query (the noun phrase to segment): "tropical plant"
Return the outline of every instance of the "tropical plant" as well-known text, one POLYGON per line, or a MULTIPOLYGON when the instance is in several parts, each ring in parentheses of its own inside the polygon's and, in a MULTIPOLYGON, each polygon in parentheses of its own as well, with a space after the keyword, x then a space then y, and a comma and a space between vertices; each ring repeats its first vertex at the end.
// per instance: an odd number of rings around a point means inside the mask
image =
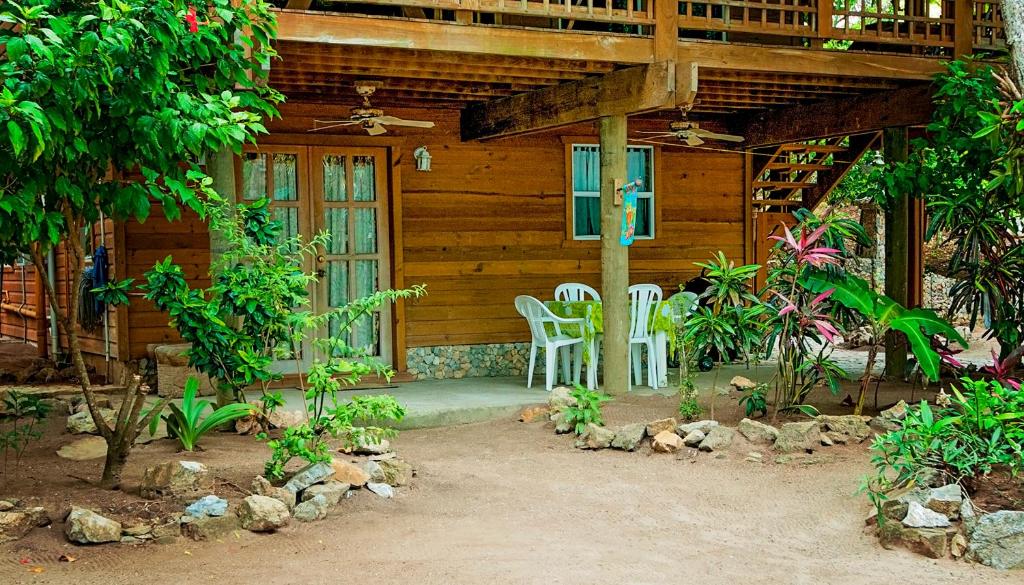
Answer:
POLYGON ((743 306, 750 303, 757 304, 759 299, 751 293, 752 282, 761 266, 752 264, 736 266, 734 262, 727 259, 723 252, 718 251, 709 262, 695 262, 694 265, 702 269, 702 276, 709 281, 709 286, 699 297, 717 314, 730 307, 743 306))
POLYGON ((763 416, 767 416, 768 410, 766 396, 767 384, 758 384, 757 386, 745 390, 743 396, 740 397, 739 404, 744 407, 745 416, 749 418, 759 413, 763 416))
POLYGON ((710 416, 714 418, 716 395, 718 391, 717 383, 723 360, 736 348, 736 331, 729 319, 726 315, 715 314, 710 307, 696 307, 686 320, 683 342, 691 344, 695 351, 707 355, 717 354, 720 358, 715 362, 710 409, 710 416))
POLYGON ((923 474, 937 470, 953 482, 962 482, 970 489, 976 480, 999 467, 1014 475, 1024 470, 1024 395, 993 381, 962 378, 958 387, 954 386, 952 395, 940 394, 939 405, 934 407, 925 401, 910 409, 898 429, 876 437, 872 445, 875 474, 864 483, 875 501, 892 487, 910 484, 923 474))
POLYGON ((809 290, 824 294, 830 291, 833 300, 861 314, 867 321, 871 337, 865 370, 855 408, 854 414, 861 414, 874 363, 878 350, 878 342, 891 330, 899 331, 907 337, 910 349, 916 357, 922 372, 931 380, 938 381, 942 356, 933 348, 932 339, 935 335, 941 335, 967 348, 967 343, 957 331, 945 321, 939 318, 932 310, 920 308, 907 309, 887 296, 877 293, 862 279, 849 275, 839 278, 831 277, 822 271, 804 274, 800 283, 809 290))
MULTIPOLYGON (((196 399, 199 385, 197 378, 190 376, 186 381, 180 408, 175 402, 169 402, 165 408, 170 412, 161 416, 166 424, 168 436, 178 440, 183 451, 196 451, 200 438, 210 431, 232 421, 252 414, 254 406, 244 403, 233 403, 214 408, 210 402, 196 399), (204 417, 203 413, 208 409, 212 411, 204 417)), ((158 420, 153 416, 149 429, 151 435, 155 434, 158 420)))
POLYGON ((108 447, 101 485, 115 487, 137 435, 149 422, 140 419, 146 392, 133 374, 125 377, 126 390, 114 426, 103 420, 82 354, 78 316, 82 297, 79 286, 87 258, 78 234, 101 218, 145 220, 155 200, 169 220, 180 216, 180 205, 196 208, 212 182, 197 161, 222 152, 236 151, 264 130, 263 117, 277 114, 274 105, 282 97, 265 84, 273 49, 274 15, 264 0, 208 0, 197 5, 190 0, 101 0, 94 2, 16 2, 0 0, 0 115, 0 249, 22 251, 32 259, 77 373, 88 409, 108 447), (66 251, 70 292, 65 302, 58 302, 57 284, 48 279, 47 258, 61 243, 66 251))
POLYGON ((43 433, 36 427, 46 418, 50 411, 50 405, 43 401, 39 396, 28 394, 15 390, 8 390, 3 399, 3 409, 0 413, 0 448, 3 452, 3 460, 4 476, 9 478, 8 471, 9 455, 13 453, 16 466, 20 465, 20 461, 30 441, 40 439, 43 433))
POLYGON ((564 410, 566 423, 573 426, 574 431, 577 435, 582 433, 588 424, 592 423, 602 427, 604 423, 601 409, 603 404, 613 399, 609 396, 587 388, 577 383, 569 394, 575 400, 574 404, 572 400, 564 410))
POLYGON ((679 340, 678 347, 680 365, 679 382, 679 392, 680 402, 678 408, 678 413, 683 420, 696 420, 703 412, 698 400, 699 394, 695 385, 697 366, 694 360, 694 353, 687 343, 679 340))

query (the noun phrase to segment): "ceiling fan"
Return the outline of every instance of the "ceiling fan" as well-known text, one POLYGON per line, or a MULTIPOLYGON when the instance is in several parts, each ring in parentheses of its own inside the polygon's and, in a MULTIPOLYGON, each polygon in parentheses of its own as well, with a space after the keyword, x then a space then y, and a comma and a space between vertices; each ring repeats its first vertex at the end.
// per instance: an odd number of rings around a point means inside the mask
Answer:
POLYGON ((310 131, 319 131, 344 126, 359 125, 366 130, 369 135, 376 136, 387 132, 386 126, 399 126, 423 128, 434 128, 434 122, 417 120, 407 120, 392 116, 385 116, 383 110, 372 106, 370 100, 375 91, 383 85, 381 81, 355 81, 356 92, 362 99, 361 105, 352 108, 350 117, 345 120, 314 120, 314 128, 310 131))
POLYGON ((689 146, 699 146, 705 143, 705 139, 732 142, 742 142, 746 139, 740 136, 718 133, 703 129, 695 122, 688 121, 688 113, 694 104, 689 104, 680 107, 681 119, 669 123, 669 132, 638 131, 637 134, 646 134, 648 139, 669 138, 673 137, 689 146))

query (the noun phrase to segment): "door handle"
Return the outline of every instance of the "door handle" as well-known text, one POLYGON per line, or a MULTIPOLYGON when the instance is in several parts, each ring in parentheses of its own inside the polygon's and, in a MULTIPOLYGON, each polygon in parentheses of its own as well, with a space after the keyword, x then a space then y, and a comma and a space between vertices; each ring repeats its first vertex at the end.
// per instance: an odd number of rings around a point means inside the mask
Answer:
POLYGON ((322 269, 317 269, 316 273, 317 278, 323 278, 327 275, 325 270, 321 268, 322 269))

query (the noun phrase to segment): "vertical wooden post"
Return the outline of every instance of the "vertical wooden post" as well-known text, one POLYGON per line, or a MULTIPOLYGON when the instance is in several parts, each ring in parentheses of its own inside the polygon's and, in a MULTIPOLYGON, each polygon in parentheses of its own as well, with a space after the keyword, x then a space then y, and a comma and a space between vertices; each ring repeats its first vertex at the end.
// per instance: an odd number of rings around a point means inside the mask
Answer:
POLYGON ((655 62, 676 61, 679 39, 679 15, 678 0, 647 0, 654 1, 655 26, 654 37, 654 56, 655 62))
POLYGON ((621 245, 619 241, 622 213, 622 206, 615 204, 617 182, 625 182, 627 170, 626 147, 627 120, 625 115, 615 115, 599 118, 600 154, 601 246, 601 266, 602 270, 604 390, 611 394, 619 394, 628 391, 629 329, 629 300, 628 296, 629 274, 628 247, 621 245))
MULTIPOLYGON (((910 267, 909 241, 910 233, 910 211, 913 204, 908 194, 895 201, 885 213, 885 294, 897 302, 905 306, 909 304, 908 287, 910 267)), ((902 378, 907 364, 907 348, 905 336, 893 330, 886 338, 885 345, 886 373, 892 379, 902 378)), ((908 129, 904 127, 885 129, 883 136, 883 153, 887 162, 900 162, 908 159, 908 129)))
MULTIPOLYGON (((227 201, 234 202, 237 196, 235 172, 235 155, 230 149, 225 148, 207 157, 206 171, 212 180, 212 187, 227 201)), ((210 229, 209 233, 210 243, 210 260, 212 266, 227 249, 228 243, 220 232, 210 229)), ((217 388, 217 402, 219 407, 232 402, 236 399, 230 391, 224 392, 217 388)), ((216 387, 216 380, 211 380, 216 387)))
POLYGON ((954 0, 954 58, 958 59, 964 56, 968 56, 973 53, 974 33, 973 11, 974 5, 974 0, 954 0))

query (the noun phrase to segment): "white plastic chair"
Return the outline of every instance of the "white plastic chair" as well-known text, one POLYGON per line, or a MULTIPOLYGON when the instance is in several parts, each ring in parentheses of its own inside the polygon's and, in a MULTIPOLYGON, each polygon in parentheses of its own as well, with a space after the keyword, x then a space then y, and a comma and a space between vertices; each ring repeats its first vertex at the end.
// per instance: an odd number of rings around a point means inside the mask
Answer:
POLYGON ((564 283, 556 286, 554 297, 556 301, 571 302, 590 300, 601 301, 600 294, 593 288, 588 285, 580 283, 564 283))
POLYGON ((532 335, 528 371, 527 388, 531 388, 535 367, 537 349, 541 346, 545 347, 546 370, 546 390, 551 391, 555 382, 557 367, 557 359, 561 354, 563 379, 566 383, 570 382, 569 372, 570 368, 569 349, 573 349, 575 366, 573 381, 579 383, 582 366, 583 348, 584 338, 580 337, 571 337, 561 332, 561 325, 571 324, 585 326, 585 320, 563 318, 554 314, 540 301, 532 296, 520 295, 515 298, 516 309, 528 321, 532 335), (550 336, 545 326, 548 323, 552 324, 555 334, 550 336))
POLYGON ((631 354, 632 383, 639 385, 642 379, 641 354, 642 346, 646 346, 648 353, 648 384, 654 389, 658 389, 659 376, 658 365, 659 355, 651 322, 651 316, 662 299, 662 290, 659 286, 650 284, 631 285, 628 290, 630 298, 630 334, 629 338, 631 354))

